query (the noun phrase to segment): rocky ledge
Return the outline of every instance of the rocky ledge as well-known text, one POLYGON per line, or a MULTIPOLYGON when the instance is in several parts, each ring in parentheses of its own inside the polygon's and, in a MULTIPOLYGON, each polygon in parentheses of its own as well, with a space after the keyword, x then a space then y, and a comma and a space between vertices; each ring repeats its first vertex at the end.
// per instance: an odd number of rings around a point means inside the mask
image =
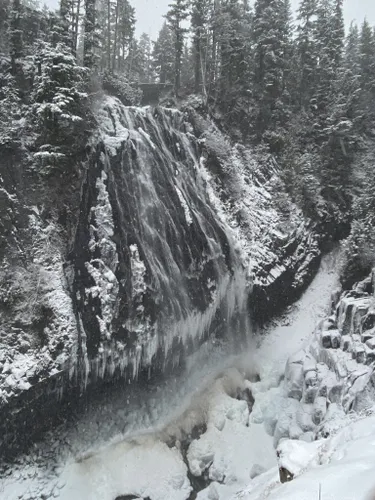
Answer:
POLYGON ((319 436, 326 437, 340 425, 340 420, 349 412, 360 413, 373 408, 375 399, 375 293, 373 272, 369 277, 354 286, 352 290, 340 294, 339 290, 332 294, 332 308, 331 315, 320 323, 305 348, 290 357, 287 364, 282 388, 284 400, 281 409, 274 421, 274 444, 277 445, 282 438, 300 439, 308 441, 314 440, 319 436))

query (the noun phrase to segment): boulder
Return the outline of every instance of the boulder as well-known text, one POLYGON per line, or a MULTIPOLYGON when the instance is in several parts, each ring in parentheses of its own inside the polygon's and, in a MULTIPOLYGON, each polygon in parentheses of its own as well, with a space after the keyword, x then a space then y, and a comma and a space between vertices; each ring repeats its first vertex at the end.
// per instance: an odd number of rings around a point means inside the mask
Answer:
POLYGON ((362 320, 362 332, 373 329, 375 326, 375 312, 373 309, 366 314, 362 320))
POLYGON ((375 350, 374 350, 370 348, 366 345, 365 348, 366 360, 366 364, 369 365, 370 365, 375 362, 375 350))
POLYGON ((313 422, 317 425, 318 425, 323 421, 327 411, 327 401, 325 397, 318 397, 315 402, 314 405, 312 417, 313 422))
POLYGON ((333 349, 336 349, 340 348, 341 340, 341 335, 337 329, 336 330, 332 330, 330 333, 331 341, 331 345, 333 349))
POLYGON ((304 376, 303 365, 298 363, 290 363, 288 362, 286 370, 286 377, 288 392, 288 397, 300 401, 302 397, 304 381, 304 376))
POLYGON ((351 349, 351 345, 352 343, 350 337, 346 336, 341 338, 341 349, 344 351, 350 351, 351 349))
POLYGON ((322 331, 321 338, 321 344, 323 348, 331 348, 332 346, 331 339, 331 335, 329 330, 324 330, 326 331, 322 331))
POLYGON ((316 370, 309 370, 305 375, 305 384, 307 388, 309 387, 316 386, 318 381, 317 377, 317 373, 316 370))
POLYGON ((338 383, 329 388, 328 395, 328 400, 332 403, 339 403, 341 399, 344 387, 343 388, 343 384, 338 383))
POLYGON ((318 392, 318 387, 314 386, 312 386, 306 388, 303 395, 303 402, 307 404, 311 404, 313 403, 318 392))

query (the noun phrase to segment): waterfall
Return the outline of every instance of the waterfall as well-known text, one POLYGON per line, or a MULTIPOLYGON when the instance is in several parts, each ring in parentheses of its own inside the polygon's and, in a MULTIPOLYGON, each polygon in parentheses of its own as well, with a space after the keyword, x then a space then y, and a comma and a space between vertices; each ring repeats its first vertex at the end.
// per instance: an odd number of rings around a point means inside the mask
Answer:
MULTIPOLYGON (((187 356, 197 351, 203 340, 212 335, 238 339, 239 330, 247 327, 240 320, 246 320, 249 282, 246 269, 235 246, 232 231, 223 218, 222 202, 212 188, 198 142, 184 113, 166 108, 131 108, 123 106, 116 98, 106 97, 98 106, 96 113, 100 131, 93 162, 87 171, 82 193, 81 214, 71 259, 74 267, 73 289, 75 305, 81 330, 81 371, 82 383, 86 385, 97 380, 136 379, 141 370, 164 372, 183 363, 187 356)), ((79 370, 74 368, 70 371, 77 376, 79 370)))

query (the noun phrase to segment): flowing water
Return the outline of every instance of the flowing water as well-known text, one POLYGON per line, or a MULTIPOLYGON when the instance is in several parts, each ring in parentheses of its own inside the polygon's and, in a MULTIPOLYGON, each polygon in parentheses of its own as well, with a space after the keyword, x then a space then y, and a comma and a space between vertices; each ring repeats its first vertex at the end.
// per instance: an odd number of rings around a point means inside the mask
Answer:
POLYGON ((97 139, 95 160, 88 172, 83 189, 80 221, 75 244, 71 257, 74 269, 73 283, 75 306, 81 327, 81 365, 71 369, 72 377, 77 376, 87 385, 98 380, 136 379, 141 371, 164 373, 183 364, 210 335, 229 338, 236 342, 249 336, 249 326, 247 310, 250 285, 246 267, 234 243, 233 232, 225 222, 221 201, 210 186, 198 143, 186 117, 179 111, 161 108, 127 108, 115 99, 107 98, 96 111, 101 131, 97 139))

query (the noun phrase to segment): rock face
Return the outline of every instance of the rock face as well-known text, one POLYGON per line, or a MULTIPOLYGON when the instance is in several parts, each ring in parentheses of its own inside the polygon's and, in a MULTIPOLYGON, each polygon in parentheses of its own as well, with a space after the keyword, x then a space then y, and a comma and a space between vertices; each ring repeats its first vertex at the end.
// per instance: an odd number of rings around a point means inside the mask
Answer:
POLYGON ((314 431, 314 435, 320 431, 324 437, 330 432, 331 425, 339 425, 341 416, 352 411, 361 412, 372 407, 375 396, 375 330, 374 326, 375 306, 374 273, 368 278, 354 286, 352 290, 343 292, 339 298, 337 293, 332 294, 332 307, 331 316, 319 324, 309 345, 289 359, 286 367, 284 384, 285 394, 289 401, 288 408, 295 406, 295 418, 287 420, 281 411, 277 427, 288 422, 282 433, 275 434, 275 445, 283 437, 294 438, 297 427, 297 437, 302 439, 307 432, 314 431))
MULTIPOLYGON (((110 382, 136 380, 140 374, 155 375, 182 366, 187 355, 197 350, 202 341, 211 335, 231 337, 237 340, 248 333, 249 304, 254 317, 260 321, 275 312, 276 305, 288 302, 303 288, 318 264, 320 252, 317 237, 283 191, 277 168, 270 158, 261 166, 249 151, 238 145, 231 145, 216 127, 191 110, 184 112, 161 108, 127 108, 114 98, 106 98, 97 105, 98 132, 92 143, 87 160, 70 185, 60 186, 58 180, 49 180, 50 198, 43 199, 49 191, 22 185, 23 180, 2 179, 1 197, 3 233, 1 243, 3 265, 0 275, 1 306, 0 311, 1 336, 0 375, 1 446, 14 448, 49 425, 64 405, 67 410, 82 393, 110 382)), ((369 358, 371 343, 355 356, 369 358)))

